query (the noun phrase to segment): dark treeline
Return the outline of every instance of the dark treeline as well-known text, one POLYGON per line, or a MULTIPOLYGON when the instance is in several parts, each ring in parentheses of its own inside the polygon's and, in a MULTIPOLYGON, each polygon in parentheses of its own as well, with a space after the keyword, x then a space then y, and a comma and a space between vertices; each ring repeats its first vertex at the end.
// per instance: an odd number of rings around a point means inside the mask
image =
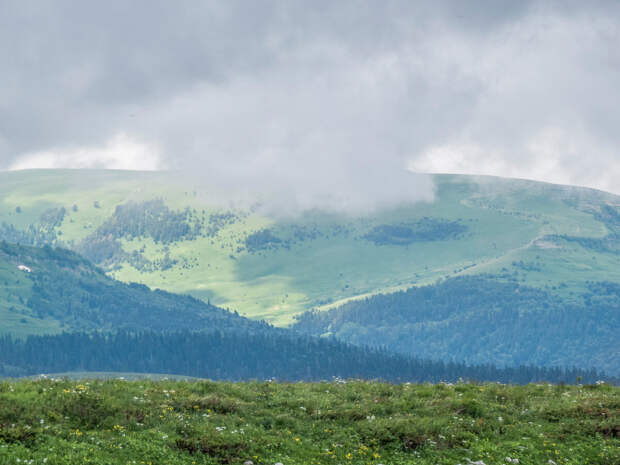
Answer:
POLYGON ((620 365, 618 337, 620 333, 620 285, 613 283, 589 283, 587 292, 567 300, 544 290, 520 285, 516 282, 495 279, 487 276, 452 278, 436 284, 349 302, 338 308, 324 312, 306 312, 299 317, 294 329, 310 335, 332 335, 343 341, 359 345, 380 345, 398 353, 425 358, 463 361, 474 364, 487 363, 509 366, 524 364, 542 366, 575 365, 583 367, 595 367, 614 375, 620 374, 620 365))
POLYGON ((162 269, 162 264, 153 263, 145 258, 140 251, 135 251, 131 254, 124 252, 120 244, 120 238, 128 239, 150 237, 155 243, 170 244, 176 241, 192 239, 199 235, 203 225, 198 222, 191 223, 190 219, 192 212, 188 209, 178 212, 170 210, 164 203, 162 199, 155 199, 144 202, 130 202, 116 207, 113 215, 92 233, 76 245, 76 250, 93 262, 108 267, 116 265, 123 261, 128 261, 139 270, 146 271, 152 271, 156 269, 162 269))
POLYGON ((250 234, 245 240, 245 246, 248 251, 252 253, 262 250, 269 249, 277 248, 282 241, 281 239, 274 235, 270 229, 263 229, 250 234))
MULTIPOLYGON (((17 229, 14 225, 3 222, 0 225, 0 240, 23 245, 39 246, 59 243, 58 232, 55 230, 61 225, 67 210, 63 207, 46 209, 40 216, 39 223, 30 225, 25 229, 17 229)), ((21 207, 17 207, 17 212, 21 213, 21 207)))
POLYGON ((214 332, 210 333, 194 333, 186 332, 165 334, 149 332, 136 334, 121 332, 113 334, 66 333, 53 336, 32 336, 23 341, 6 336, 0 339, 0 375, 13 376, 80 371, 146 372, 184 375, 221 380, 275 379, 290 381, 330 380, 334 377, 347 378, 378 379, 394 382, 454 382, 460 379, 521 384, 532 382, 572 383, 576 382, 593 383, 604 377, 593 370, 542 368, 527 366, 501 369, 488 365, 474 366, 408 358, 373 349, 352 346, 332 339, 323 339, 274 333, 251 334, 214 332))
POLYGON ((193 238, 200 233, 200 224, 196 224, 194 229, 189 222, 190 209, 180 212, 171 211, 165 204, 161 198, 140 203, 130 202, 116 207, 113 216, 109 218, 98 228, 94 234, 100 236, 110 236, 116 238, 150 237, 157 243, 168 244, 180 240, 193 238))
POLYGON ((456 239, 460 237, 463 233, 467 231, 467 227, 458 221, 451 221, 439 218, 433 218, 425 217, 419 221, 394 225, 387 224, 376 226, 364 236, 365 239, 375 243, 375 245, 406 245, 416 242, 437 241, 441 240, 456 239))
POLYGON ((0 240, 18 244, 40 246, 47 244, 52 244, 56 242, 57 236, 55 231, 36 226, 30 225, 26 230, 17 229, 14 225, 3 222, 0 225, 0 240))
MULTIPOLYGON (((165 269, 167 261, 160 262, 147 260, 140 251, 124 252, 120 242, 121 238, 129 239, 151 237, 155 243, 168 245, 177 241, 190 240, 202 234, 207 227, 204 218, 199 218, 196 211, 188 208, 182 211, 171 211, 160 198, 143 202, 130 202, 116 207, 113 215, 106 219, 103 224, 77 244, 71 242, 63 243, 61 233, 58 229, 66 218, 68 211, 63 207, 51 208, 44 211, 40 216, 38 223, 31 224, 25 229, 20 229, 3 221, 0 225, 0 239, 10 243, 35 246, 52 245, 59 245, 72 248, 93 262, 110 268, 125 260, 141 271, 152 271, 156 269, 165 269)), ((215 215, 216 225, 224 221, 232 221, 225 215, 215 215)), ((214 226, 210 222, 207 229, 212 230, 214 226)), ((73 205, 72 212, 77 211, 77 206, 73 205)), ((17 207, 17 212, 22 213, 21 207, 17 207)), ((100 208, 96 201, 94 208, 100 208)))

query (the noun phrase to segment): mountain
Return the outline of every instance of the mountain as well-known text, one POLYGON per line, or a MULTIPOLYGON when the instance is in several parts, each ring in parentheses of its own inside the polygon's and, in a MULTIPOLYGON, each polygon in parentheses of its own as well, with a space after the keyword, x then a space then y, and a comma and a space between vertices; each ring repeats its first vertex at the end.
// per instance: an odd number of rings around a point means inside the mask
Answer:
POLYGON ((127 284, 112 279, 77 253, 61 248, 24 246, 0 242, 0 302, 1 332, 6 334, 0 338, 0 376, 23 376, 46 372, 96 371, 155 372, 234 380, 277 378, 287 380, 316 380, 340 377, 378 378, 393 381, 436 381, 463 378, 521 383, 544 380, 573 382, 578 376, 593 383, 603 375, 594 370, 565 369, 547 369, 528 366, 498 369, 489 364, 474 366, 408 357, 369 347, 358 347, 333 339, 317 338, 249 319, 185 295, 177 295, 159 290, 151 290, 142 284, 127 284))
POLYGON ((520 180, 446 175, 435 175, 435 200, 359 215, 310 211, 287 216, 268 216, 260 205, 245 208, 223 208, 198 182, 195 186, 173 173, 101 171, 40 170, 0 173, 0 241, 0 300, 1 332, 18 336, 70 332, 115 331, 220 331, 256 335, 281 333, 264 323, 241 317, 261 318, 312 336, 332 336, 347 344, 379 346, 402 355, 470 364, 560 366, 576 365, 620 374, 618 345, 620 277, 620 197, 599 191, 520 180))
POLYGON ((0 332, 23 336, 31 334, 46 334, 64 331, 179 331, 183 330, 204 331, 231 331, 262 332, 271 328, 265 323, 249 320, 238 315, 188 296, 176 295, 160 290, 152 290, 141 284, 127 284, 112 279, 77 253, 62 248, 22 246, 0 241, 0 332))
POLYGON ((291 328, 310 335, 334 336, 340 340, 359 345, 376 345, 406 355, 479 364, 489 363, 507 366, 529 365, 544 366, 576 366, 602 369, 611 374, 620 375, 620 284, 607 282, 590 282, 586 293, 573 295, 570 300, 544 290, 522 285, 517 278, 506 279, 484 276, 464 276, 445 280, 435 284, 349 302, 337 308, 322 312, 307 312, 298 317, 298 322, 291 328))
POLYGON ((589 189, 502 178, 443 175, 434 175, 435 201, 380 210, 366 215, 324 213, 311 211, 288 217, 272 217, 257 205, 250 208, 222 208, 206 186, 173 173, 157 172, 39 170, 0 173, 0 239, 29 245, 59 245, 74 249, 105 269, 111 277, 177 293, 189 294, 211 304, 238 310, 242 314, 284 326, 294 322, 294 316, 314 308, 322 310, 337 307, 349 301, 436 283, 437 279, 483 275, 533 288, 567 300, 591 292, 589 282, 620 283, 620 196, 589 189))

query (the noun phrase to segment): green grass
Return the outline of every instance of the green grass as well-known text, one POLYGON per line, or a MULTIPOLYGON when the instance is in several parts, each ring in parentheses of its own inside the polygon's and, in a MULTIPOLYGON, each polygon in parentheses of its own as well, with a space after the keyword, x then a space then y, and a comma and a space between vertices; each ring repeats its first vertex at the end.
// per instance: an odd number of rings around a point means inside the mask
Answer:
MULTIPOLYGON (((204 237, 170 244, 169 254, 180 263, 165 271, 141 272, 126 263, 110 274, 117 279, 137 282, 174 292, 188 293, 217 305, 237 310, 242 314, 284 326, 292 322, 295 315, 309 308, 327 308, 350 299, 434 282, 440 278, 465 274, 498 273, 504 268, 514 271, 512 262, 537 260, 543 264, 543 271, 521 273, 523 283, 538 287, 553 287, 565 282, 570 290, 581 290, 585 281, 606 280, 620 282, 620 255, 593 252, 574 243, 549 244, 539 239, 548 234, 563 234, 602 238, 607 232, 605 225, 595 219, 592 213, 603 203, 620 206, 620 197, 596 191, 527 181, 484 177, 436 175, 437 195, 435 201, 379 212, 363 218, 312 213, 289 219, 271 218, 253 212, 223 229, 214 238, 204 237), (461 239, 396 246, 392 245, 377 246, 361 237, 375 225, 415 221, 425 216, 461 221, 469 230, 461 239), (249 234, 269 226, 278 234, 287 235, 291 224, 312 226, 331 236, 302 242, 287 249, 269 250, 256 254, 235 251, 249 234), (343 225, 350 229, 349 236, 329 234, 335 225, 343 225), (191 263, 190 267, 181 267, 181 263, 191 263)), ((94 230, 113 213, 115 207, 126 202, 162 198, 171 209, 180 210, 189 207, 208 214, 219 210, 213 196, 197 182, 179 179, 175 174, 160 172, 38 170, 0 174, 0 220, 23 227, 36 222, 41 212, 50 207, 64 206, 69 211, 60 229, 64 241, 77 243, 94 230), (76 213, 70 208, 75 204, 79 207, 76 213), (19 205, 23 213, 14 212, 19 205), (93 208, 96 200, 101 208, 93 208)), ((147 238, 124 240, 124 248, 129 251, 144 247, 147 259, 163 258, 163 247, 147 238)))
POLYGON ((0 310, 1 334, 10 333, 18 337, 33 334, 47 334, 60 332, 60 327, 57 321, 50 319, 40 319, 33 316, 32 311, 26 304, 32 293, 32 282, 27 272, 19 270, 16 264, 0 259, 0 310))
POLYGON ((241 464, 248 459, 257 464, 311 465, 316 464, 438 464, 453 465, 481 461, 487 465, 515 463, 524 464, 618 465, 620 461, 620 389, 606 385, 580 386, 531 385, 518 387, 493 384, 419 385, 392 385, 362 381, 284 384, 259 382, 237 383, 194 381, 49 380, 0 382, 0 463, 95 464, 241 464))

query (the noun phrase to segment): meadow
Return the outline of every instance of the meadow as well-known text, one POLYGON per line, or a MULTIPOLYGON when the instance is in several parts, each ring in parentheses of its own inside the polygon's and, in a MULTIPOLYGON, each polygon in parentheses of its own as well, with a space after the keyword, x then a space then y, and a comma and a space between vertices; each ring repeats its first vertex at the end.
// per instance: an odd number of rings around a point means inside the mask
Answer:
MULTIPOLYGON (((62 246, 74 247, 88 258, 79 245, 107 222, 114 223, 116 207, 161 199, 174 215, 190 211, 189 225, 204 221, 200 234, 181 236, 170 242, 156 241, 146 230, 139 234, 119 234, 119 247, 127 254, 135 253, 156 266, 144 268, 126 257, 118 259, 107 271, 110 276, 125 282, 135 282, 177 293, 187 293, 221 307, 237 310, 243 315, 286 327, 295 321, 293 317, 311 308, 327 309, 353 299, 434 283, 440 278, 486 273, 518 275, 519 282, 538 288, 557 289, 557 293, 586 292, 586 280, 620 282, 620 254, 606 250, 584 247, 584 243, 565 241, 564 236, 597 240, 609 233, 609 227, 594 216, 602 204, 620 206, 619 197, 598 191, 519 180, 465 176, 435 175, 436 197, 434 201, 372 212, 363 215, 343 214, 337 215, 311 211, 289 217, 275 217, 259 209, 234 207, 223 203, 198 180, 180 179, 174 173, 66 170, 38 170, 0 174, 0 221, 21 230, 41 227, 43 217, 62 207, 66 212, 59 223, 48 226, 62 246), (404 242, 368 240, 369 235, 378 228, 410 226, 425 219, 455 223, 466 228, 462 234, 437 240, 423 240, 404 242), (247 238, 267 230, 283 241, 254 251, 245 246, 247 238), (229 213, 232 219, 213 226, 229 213)), ((32 325, 34 333, 42 332, 44 324, 39 329, 32 325)), ((0 316, 7 313, 0 303, 0 316)), ((20 301, 10 304, 19 309, 20 301)))
POLYGON ((467 383, 447 384, 386 384, 375 382, 338 380, 316 383, 294 383, 262 382, 230 383, 195 380, 99 380, 40 379, 0 382, 0 463, 57 464, 273 464, 296 465, 363 464, 498 464, 583 464, 620 465, 620 388, 604 384, 580 385, 531 384, 524 386, 467 383))

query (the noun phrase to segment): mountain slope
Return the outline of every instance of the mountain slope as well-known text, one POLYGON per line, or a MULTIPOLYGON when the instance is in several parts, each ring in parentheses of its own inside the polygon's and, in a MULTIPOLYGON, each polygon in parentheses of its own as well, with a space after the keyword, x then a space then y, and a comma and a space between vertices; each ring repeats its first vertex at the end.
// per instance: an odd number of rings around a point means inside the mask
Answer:
POLYGON ((161 290, 152 291, 143 285, 122 283, 112 279, 76 253, 63 249, 46 246, 42 248, 16 245, 0 242, 0 290, 1 333, 21 335, 67 331, 106 331, 123 329, 137 331, 149 330, 160 331, 190 330, 203 331, 211 330, 262 331, 269 327, 265 323, 251 321, 188 296, 173 295, 161 290))
POLYGON ((116 371, 173 373, 221 379, 243 380, 274 377, 291 380, 328 379, 335 376, 386 379, 396 381, 424 381, 455 380, 461 377, 512 382, 525 382, 542 380, 571 381, 579 375, 593 382, 601 376, 592 370, 548 370, 530 367, 499 370, 489 365, 476 367, 409 358, 366 347, 356 347, 339 341, 311 337, 248 319, 190 297, 149 289, 145 285, 123 283, 113 280, 78 254, 62 248, 21 246, 0 241, 0 287, 5 294, 0 301, 1 306, 0 343, 0 376, 20 376, 53 371, 116 371), (38 333, 53 333, 62 330, 62 334, 33 336, 38 333))
POLYGON ((620 375, 620 285, 613 283, 589 283, 589 292, 579 295, 574 295, 571 302, 546 291, 521 285, 516 280, 479 276, 450 278, 437 284, 350 302, 326 312, 308 312, 301 315, 293 329, 312 335, 330 335, 347 342, 362 345, 379 345, 398 353, 420 357, 474 363, 488 363, 511 366, 530 364, 538 366, 561 366, 572 365, 601 369, 613 375, 620 375))
POLYGON ((291 324, 293 316, 311 308, 332 308, 349 300, 433 283, 439 278, 482 274, 511 275, 523 284, 570 298, 570 292, 587 292, 587 280, 620 283, 619 196, 593 190, 528 181, 483 177, 435 175, 436 194, 434 202, 410 205, 360 216, 310 212, 287 218, 276 218, 263 213, 261 209, 223 209, 204 185, 166 172, 143 173, 110 171, 39 170, 0 174, 0 239, 29 244, 65 244, 105 267, 109 275, 127 282, 139 282, 154 288, 183 293, 281 325, 291 324))

